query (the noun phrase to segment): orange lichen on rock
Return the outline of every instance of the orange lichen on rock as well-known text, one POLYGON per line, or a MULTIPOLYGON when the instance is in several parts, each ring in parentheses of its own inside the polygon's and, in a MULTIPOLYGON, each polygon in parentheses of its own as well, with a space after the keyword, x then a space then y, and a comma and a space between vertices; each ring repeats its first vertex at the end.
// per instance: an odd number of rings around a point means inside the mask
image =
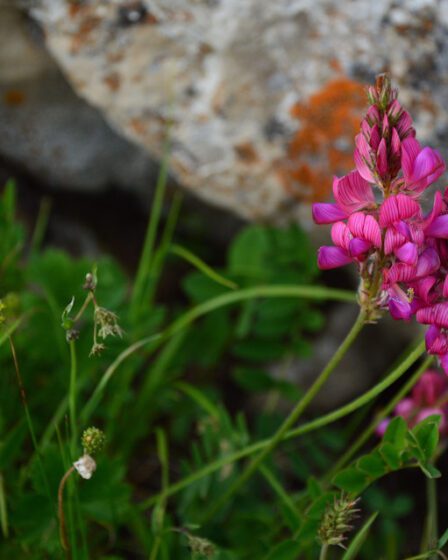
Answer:
POLYGON ((359 130, 362 111, 366 102, 364 85, 342 76, 329 82, 305 103, 296 103, 291 110, 292 116, 300 121, 300 127, 288 145, 287 156, 278 162, 277 169, 286 190, 291 196, 303 201, 315 201, 327 199, 331 190, 332 176, 343 174, 353 167, 352 155, 355 136, 359 130))
POLYGON ((13 89, 5 92, 3 97, 4 101, 5 104, 9 106, 18 106, 22 105, 25 101, 25 93, 21 90, 13 89))

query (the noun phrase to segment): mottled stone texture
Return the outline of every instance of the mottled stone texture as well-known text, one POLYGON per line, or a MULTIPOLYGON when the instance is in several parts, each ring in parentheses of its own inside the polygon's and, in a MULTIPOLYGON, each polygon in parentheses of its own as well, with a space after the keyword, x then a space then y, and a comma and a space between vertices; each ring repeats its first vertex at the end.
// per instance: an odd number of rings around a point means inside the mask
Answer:
POLYGON ((448 1, 429 0, 356 0, 197 0, 91 1, 35 0, 32 13, 44 29, 47 45, 78 94, 100 109, 115 128, 160 159, 168 127, 171 135, 171 169, 181 183, 203 198, 252 219, 283 221, 305 213, 305 201, 328 196, 332 173, 343 173, 351 164, 351 148, 364 104, 362 84, 373 79, 376 72, 388 70, 401 90, 402 100, 414 114, 421 140, 442 145, 447 136, 448 1))

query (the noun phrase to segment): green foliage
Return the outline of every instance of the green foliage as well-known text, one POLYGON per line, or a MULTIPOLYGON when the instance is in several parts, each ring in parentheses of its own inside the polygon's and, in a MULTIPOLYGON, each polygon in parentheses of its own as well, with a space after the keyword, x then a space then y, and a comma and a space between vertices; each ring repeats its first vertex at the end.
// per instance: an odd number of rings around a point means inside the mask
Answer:
MULTIPOLYGON (((0 197, 0 299, 4 304, 0 329, 0 522, 3 537, 0 543, 0 557, 31 559, 63 558, 58 531, 58 492, 61 499, 74 560, 146 557, 155 560, 202 558, 218 560, 276 560, 315 559, 319 550, 317 537, 325 512, 340 496, 340 489, 351 494, 364 493, 368 509, 381 512, 376 524, 372 515, 350 540, 344 558, 371 558, 370 531, 398 531, 398 523, 414 506, 406 496, 386 500, 379 484, 371 486, 392 471, 417 466, 429 477, 440 475, 433 463, 438 447, 438 417, 429 417, 410 430, 400 417, 391 422, 382 442, 336 474, 331 487, 324 477, 348 443, 349 436, 342 422, 282 444, 281 451, 269 455, 238 495, 210 520, 204 520, 204 514, 240 476, 246 459, 278 429, 291 405, 302 397, 304 390, 291 372, 296 361, 308 358, 312 352, 311 343, 324 325, 324 315, 316 304, 299 297, 253 297, 215 309, 185 323, 184 329, 171 333, 170 326, 193 307, 234 291, 267 286, 311 286, 317 282, 316 258, 305 233, 295 224, 284 229, 257 225, 244 227, 219 259, 193 237, 191 226, 178 245, 174 228, 177 214, 172 210, 157 244, 156 230, 161 218, 161 199, 157 201, 137 285, 112 258, 77 259, 55 248, 25 250, 27 234, 15 217, 15 188, 10 182, 0 197), (69 468, 84 453, 93 454, 97 466, 91 479, 84 480, 69 468), (85 435, 74 442, 69 419, 70 373, 76 368, 76 429, 85 435), (91 352, 97 335, 111 333, 120 335, 106 338, 104 352, 91 352), (22 393, 11 354, 10 336, 16 348, 22 393), (23 400, 27 405, 36 441, 31 437, 23 400), (140 504, 152 497, 152 511, 145 511, 140 504), (74 358, 65 339, 68 332, 75 347, 74 358), (167 278, 175 295, 165 297, 167 278), (67 479, 61 493, 60 482, 67 473, 67 479), (209 260, 221 263, 212 267, 209 260)), ((441 549, 448 538, 445 532, 438 543, 441 549)))

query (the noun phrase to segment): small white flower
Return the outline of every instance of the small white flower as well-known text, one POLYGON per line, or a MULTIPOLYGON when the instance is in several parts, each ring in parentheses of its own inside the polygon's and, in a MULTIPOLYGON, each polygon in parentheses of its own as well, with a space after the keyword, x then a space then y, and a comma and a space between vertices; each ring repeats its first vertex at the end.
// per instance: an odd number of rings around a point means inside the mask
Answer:
POLYGON ((73 464, 75 468, 81 477, 85 479, 90 479, 95 471, 96 469, 96 463, 92 457, 88 454, 84 454, 80 459, 73 464))

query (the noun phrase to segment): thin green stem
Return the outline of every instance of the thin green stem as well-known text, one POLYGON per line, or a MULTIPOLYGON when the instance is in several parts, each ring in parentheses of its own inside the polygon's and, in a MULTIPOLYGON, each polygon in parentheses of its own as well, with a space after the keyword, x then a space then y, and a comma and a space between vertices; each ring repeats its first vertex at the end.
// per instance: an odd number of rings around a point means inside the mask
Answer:
MULTIPOLYGON (((426 529, 425 548, 433 549, 437 546, 438 530, 438 518, 437 495, 436 479, 432 478, 426 478, 426 490, 427 506, 426 529)), ((428 559, 433 560, 436 556, 432 555, 428 559)))
POLYGON ((328 546, 327 544, 323 544, 320 551, 319 560, 326 560, 327 558, 328 546))
MULTIPOLYGON (((421 340, 403 361, 384 379, 364 394, 345 405, 329 413, 289 431, 284 435, 283 440, 288 440, 313 431, 338 420, 350 414, 365 405, 384 391, 401 377, 421 356, 425 351, 425 342, 421 340)), ((166 494, 168 496, 172 495, 182 490, 194 482, 217 471, 230 464, 260 451, 269 445, 270 440, 268 439, 250 445, 240 450, 219 459, 205 466, 172 485, 167 489, 166 494)), ((139 506, 140 510, 150 507, 156 503, 160 495, 158 494, 142 502, 139 506)))
POLYGON ((153 258, 153 253, 159 224, 161 216, 168 175, 169 147, 169 137, 167 137, 165 144, 163 157, 157 181, 143 248, 140 259, 130 305, 130 315, 131 321, 135 321, 141 308, 143 295, 146 289, 147 282, 151 269, 153 258))
POLYGON ((230 289, 234 290, 238 288, 238 285, 234 282, 222 276, 196 255, 184 247, 173 243, 170 248, 170 252, 184 259, 195 267, 213 281, 230 289))
POLYGON ((205 515, 205 519, 208 519, 221 509, 224 504, 233 497, 250 478, 269 454, 273 451, 284 437, 288 431, 298 420, 321 389, 354 342, 361 331, 365 323, 365 313, 361 309, 354 324, 344 340, 321 373, 310 387, 287 417, 274 435, 270 438, 269 443, 249 464, 246 468, 223 495, 216 501, 205 515))
POLYGON ((0 471, 0 524, 2 531, 2 535, 6 540, 9 536, 8 512, 7 505, 6 494, 3 475, 0 471))
POLYGON ((8 338, 9 340, 10 348, 13 360, 15 372, 19 390, 20 396, 24 410, 28 429, 36 455, 39 469, 48 499, 53 509, 53 500, 51 495, 49 482, 47 476, 43 463, 35 432, 34 426, 28 405, 25 389, 20 371, 17 355, 12 336, 10 334, 8 338))
POLYGON ((76 448, 78 436, 77 413, 77 362, 75 341, 71 340, 69 344, 70 348, 70 371, 69 394, 68 402, 69 408, 70 425, 71 435, 71 446, 70 444, 71 459, 74 460, 76 452, 76 448))
POLYGON ((31 253, 35 253, 39 251, 41 247, 47 227, 49 219, 51 208, 51 199, 48 197, 43 197, 40 205, 38 214, 32 237, 31 242, 31 253))

